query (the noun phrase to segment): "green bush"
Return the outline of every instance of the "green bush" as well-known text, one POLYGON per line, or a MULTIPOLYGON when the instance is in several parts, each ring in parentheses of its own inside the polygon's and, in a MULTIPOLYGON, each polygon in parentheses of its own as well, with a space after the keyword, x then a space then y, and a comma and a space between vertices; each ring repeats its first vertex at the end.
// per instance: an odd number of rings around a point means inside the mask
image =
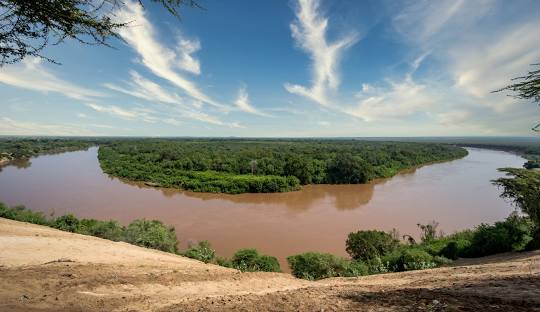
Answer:
POLYGON ((78 232, 79 226, 80 221, 72 214, 67 214, 62 216, 55 219, 52 225, 54 228, 59 229, 65 231, 74 232, 78 232))
POLYGON ((232 257, 231 262, 233 267, 244 272, 253 272, 257 271, 274 272, 281 272, 279 263, 275 257, 270 256, 262 255, 255 249, 241 249, 236 252, 232 257))
POLYGON ((178 251, 177 246, 178 243, 174 227, 166 227, 161 221, 155 220, 138 219, 130 223, 126 229, 125 237, 127 242, 132 244, 168 252, 175 253, 178 251))
POLYGON ((219 265, 220 266, 231 268, 233 268, 233 265, 229 259, 223 257, 217 256, 215 259, 215 264, 219 265))
POLYGON ((107 221, 103 221, 94 219, 83 219, 80 220, 77 232, 81 234, 90 235, 98 237, 115 241, 120 241, 124 239, 124 233, 125 229, 117 222, 112 220, 107 221))
POLYGON ((371 231, 362 231, 354 232, 349 234, 346 243, 346 250, 353 259, 357 260, 366 261, 374 258, 381 257, 395 250, 399 246, 399 242, 389 234, 382 231, 369 230, 371 231))
POLYGON ((453 262, 452 261, 452 260, 443 256, 434 256, 433 259, 434 264, 435 262, 435 266, 440 266, 445 265, 453 262))
POLYGON ((209 242, 205 240, 206 241, 200 241, 196 246, 192 246, 190 245, 184 255, 187 257, 195 259, 204 262, 204 263, 208 263, 213 261, 215 257, 215 250, 212 249, 209 242))
POLYGON ((24 206, 8 207, 4 204, 0 202, 0 217, 14 220, 23 222, 27 222, 35 224, 46 225, 50 224, 49 220, 40 212, 34 212, 25 208, 24 206))
POLYGON ((472 257, 478 257, 511 251, 523 251, 533 239, 533 223, 527 218, 513 214, 504 221, 497 222, 493 225, 483 224, 477 227, 474 233, 468 253, 472 257))
POLYGON ((459 250, 458 243, 455 241, 450 241, 441 251, 441 255, 448 259, 456 260, 458 258, 459 254, 459 250))
POLYGON ((369 274, 370 270, 368 265, 361 261, 351 261, 345 260, 345 271, 343 275, 341 276, 347 277, 351 277, 364 276, 369 274))
POLYGON ((432 256, 424 250, 413 248, 409 248, 402 251, 398 266, 402 270, 415 270, 422 269, 431 268, 436 266, 432 256))
POLYGON ((315 280, 339 276, 343 277, 348 276, 353 276, 366 275, 368 272, 368 267, 364 264, 360 262, 350 261, 343 259, 327 253, 308 252, 306 253, 290 256, 287 259, 293 275, 299 278, 311 280, 315 280))

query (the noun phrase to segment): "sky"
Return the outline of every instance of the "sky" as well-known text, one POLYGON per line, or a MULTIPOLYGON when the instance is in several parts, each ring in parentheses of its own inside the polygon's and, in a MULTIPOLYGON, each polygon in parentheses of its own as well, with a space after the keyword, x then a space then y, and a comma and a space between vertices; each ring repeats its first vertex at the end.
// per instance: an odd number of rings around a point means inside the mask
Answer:
POLYGON ((199 0, 204 9, 180 7, 180 18, 173 17, 163 7, 147 1, 143 9, 138 1, 126 0, 125 5, 115 11, 114 20, 130 24, 119 32, 122 39, 109 41, 113 47, 85 46, 73 41, 47 48, 43 54, 62 63, 58 65, 36 58, 27 58, 22 63, 0 66, 0 135, 144 136, 339 137, 395 136, 463 136, 534 135, 530 129, 540 120, 540 106, 513 98, 504 93, 491 93, 532 68, 529 64, 540 63, 540 0, 366 1, 288 0, 262 1, 238 0, 231 1, 199 0))

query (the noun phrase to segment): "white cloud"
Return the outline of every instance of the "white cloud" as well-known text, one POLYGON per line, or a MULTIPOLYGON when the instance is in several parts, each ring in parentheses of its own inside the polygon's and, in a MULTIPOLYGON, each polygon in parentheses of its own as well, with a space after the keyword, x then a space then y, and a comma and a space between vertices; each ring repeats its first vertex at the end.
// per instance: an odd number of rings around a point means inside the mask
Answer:
POLYGON ((443 113, 441 113, 437 115, 438 121, 441 125, 448 126, 455 126, 464 123, 471 116, 471 112, 463 110, 456 110, 454 111, 450 111, 443 113))
POLYGON ((112 90, 150 101, 157 101, 170 104, 180 104, 182 101, 181 97, 174 93, 169 92, 164 89, 158 84, 143 77, 138 73, 135 70, 130 71, 131 81, 129 84, 129 88, 125 88, 109 83, 103 85, 112 90))
POLYGON ((85 136, 98 135, 94 132, 89 130, 68 125, 51 124, 47 124, 14 120, 7 117, 0 117, 0 132, 4 135, 63 135, 85 136))
POLYGON ((202 102, 218 107, 222 109, 226 109, 226 107, 216 102, 200 90, 197 85, 173 69, 178 68, 193 73, 199 73, 200 69, 198 61, 190 55, 198 49, 198 45, 194 43, 196 41, 181 40, 176 52, 161 44, 156 38, 156 32, 153 26, 147 18, 141 5, 137 2, 128 0, 122 8, 116 14, 118 22, 132 22, 129 26, 121 29, 119 33, 124 40, 139 54, 141 63, 156 75, 168 81, 181 89, 191 97, 202 102))
POLYGON ((357 96, 360 100, 358 105, 345 108, 343 111, 355 117, 363 119, 365 121, 372 121, 376 120, 401 118, 412 114, 419 111, 425 111, 433 105, 434 101, 434 97, 427 89, 426 85, 415 83, 409 75, 403 81, 397 82, 389 81, 389 88, 379 89, 369 88, 369 92, 365 95, 359 94, 357 96))
POLYGON ((536 1, 523 1, 518 6, 508 2, 495 0, 461 1, 445 0, 447 1, 420 1, 408 2, 394 20, 396 30, 409 42, 420 49, 433 51, 432 56, 438 60, 453 80, 456 88, 462 92, 462 97, 473 99, 469 103, 491 108, 496 112, 504 112, 519 102, 500 94, 490 93, 508 84, 512 78, 526 72, 531 64, 540 61, 540 21, 537 17, 540 11, 536 1))
POLYGON ((331 105, 328 93, 336 90, 340 83, 338 70, 339 62, 344 51, 346 49, 355 43, 358 39, 358 35, 349 35, 342 38, 331 43, 327 42, 326 35, 328 24, 328 19, 320 15, 319 0, 298 0, 298 7, 296 11, 296 16, 297 20, 290 25, 293 37, 299 46, 310 55, 312 62, 312 75, 313 85, 308 88, 303 86, 286 83, 285 87, 288 92, 306 97, 324 106, 331 105))
POLYGON ((98 112, 105 113, 124 119, 129 120, 140 120, 146 122, 152 123, 158 121, 157 117, 153 115, 154 113, 153 111, 145 108, 125 109, 117 106, 111 105, 106 106, 93 103, 87 103, 86 105, 90 108, 98 112))
POLYGON ((250 104, 249 97, 245 86, 242 86, 238 91, 238 95, 235 104, 240 110, 245 112, 262 116, 264 116, 268 117, 269 115, 258 110, 250 104))
POLYGON ((178 48, 177 50, 179 54, 179 68, 197 75, 201 74, 200 73, 200 62, 191 55, 196 52, 200 49, 200 42, 197 40, 179 39, 178 48))
POLYGON ((457 86, 476 99, 483 105, 490 107, 499 112, 503 112, 518 102, 501 94, 491 94, 492 91, 497 90, 510 83, 511 79, 527 72, 531 63, 537 63, 540 59, 540 20, 536 20, 514 26, 498 35, 496 39, 481 42, 474 48, 464 45, 460 45, 450 48, 450 56, 452 60, 450 67, 457 86))
POLYGON ((40 59, 36 58, 27 58, 20 63, 2 67, 0 71, 0 82, 9 85, 30 90, 47 93, 58 93, 70 98, 81 100, 88 100, 95 97, 103 97, 102 93, 79 86, 68 81, 57 77, 55 74, 47 70, 43 65, 40 59))

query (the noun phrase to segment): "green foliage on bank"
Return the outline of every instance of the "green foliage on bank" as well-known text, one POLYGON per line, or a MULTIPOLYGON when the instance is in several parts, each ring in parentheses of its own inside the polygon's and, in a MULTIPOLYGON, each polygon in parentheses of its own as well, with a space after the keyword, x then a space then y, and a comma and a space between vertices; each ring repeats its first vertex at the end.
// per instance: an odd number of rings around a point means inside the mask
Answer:
POLYGON ((350 233, 346 242, 346 250, 352 259, 346 259, 325 253, 309 252, 288 257, 287 260, 294 275, 299 278, 314 280, 332 277, 345 277, 413 270, 427 269, 445 265, 460 257, 466 258, 481 257, 504 252, 528 250, 538 248, 540 244, 538 233, 534 224, 529 217, 517 215, 513 213, 506 220, 490 224, 482 224, 471 230, 461 231, 447 236, 435 235, 437 222, 425 225, 419 224, 422 240, 418 242, 411 240, 404 242, 397 241, 393 235, 379 231, 361 231, 350 233))
POLYGON ((98 157, 103 171, 111 175, 136 181, 150 182, 154 185, 204 192, 237 193, 281 192, 299 189, 301 185, 326 183, 335 184, 346 184, 365 183, 375 178, 391 177, 401 170, 428 163, 459 158, 468 154, 464 149, 449 145, 425 143, 374 142, 355 140, 287 140, 279 139, 271 140, 223 139, 139 139, 137 140, 117 140, 100 146, 98 157))
POLYGON ((91 139, 52 138, 0 138, 0 159, 10 160, 21 159, 27 159, 34 156, 45 154, 53 154, 66 152, 86 149, 93 145, 98 141, 91 139))
POLYGON ((194 245, 190 245, 185 252, 179 252, 175 228, 164 225, 161 221, 141 219, 135 220, 125 227, 113 220, 105 221, 93 219, 79 219, 72 214, 68 214, 55 218, 48 218, 42 213, 29 210, 23 206, 9 207, 0 202, 0 218, 4 218, 24 222, 48 226, 64 231, 81 234, 94 236, 114 241, 122 241, 135 245, 181 255, 207 263, 211 263, 240 270, 244 272, 254 272, 258 271, 273 272, 282 272, 277 258, 259 253, 256 249, 240 249, 229 259, 217 256, 208 241, 201 241, 194 245))
POLYGON ((178 251, 177 247, 178 243, 174 227, 166 227, 161 221, 140 219, 141 220, 135 220, 126 227, 122 226, 117 221, 105 221, 93 219, 79 219, 72 214, 68 214, 55 218, 48 218, 40 212, 34 212, 25 208, 24 206, 19 206, 11 208, 0 202, 0 217, 25 222, 49 226, 61 230, 81 234, 94 236, 115 241, 122 241, 136 245, 173 253, 178 251))

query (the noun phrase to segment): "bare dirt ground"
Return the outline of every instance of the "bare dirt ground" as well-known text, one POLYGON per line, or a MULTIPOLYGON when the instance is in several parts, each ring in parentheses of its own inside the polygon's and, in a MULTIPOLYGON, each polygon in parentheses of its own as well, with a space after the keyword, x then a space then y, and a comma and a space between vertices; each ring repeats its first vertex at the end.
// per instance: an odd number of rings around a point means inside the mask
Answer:
POLYGON ((161 252, 87 236, 63 232, 45 227, 0 219, 0 311, 540 311, 540 251, 506 254, 478 259, 457 261, 454 266, 437 269, 377 275, 357 278, 338 278, 312 282, 296 279, 285 273, 244 273, 161 252))

